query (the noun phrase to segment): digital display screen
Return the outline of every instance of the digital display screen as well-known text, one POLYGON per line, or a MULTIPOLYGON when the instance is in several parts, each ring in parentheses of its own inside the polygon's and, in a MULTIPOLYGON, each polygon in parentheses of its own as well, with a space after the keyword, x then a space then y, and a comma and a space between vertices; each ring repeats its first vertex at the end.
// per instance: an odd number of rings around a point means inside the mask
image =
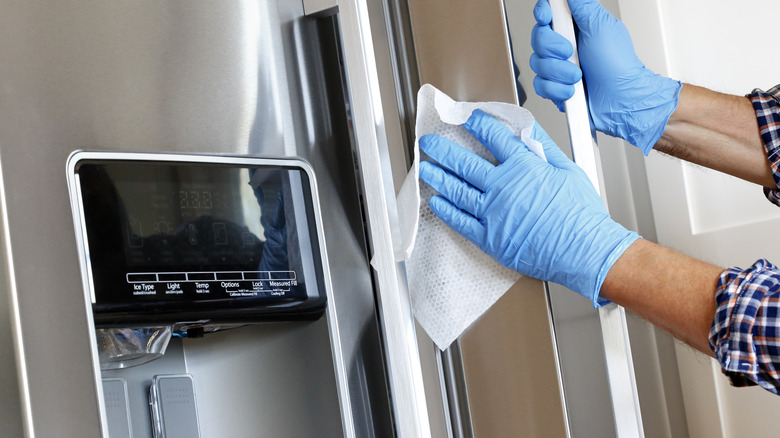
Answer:
POLYGON ((284 314, 306 312, 309 307, 322 311, 324 299, 321 283, 322 273, 309 178, 302 169, 289 166, 257 166, 217 164, 107 160, 81 162, 77 168, 94 300, 95 323, 121 323, 126 320, 159 321, 207 318, 229 322, 284 318, 284 314))

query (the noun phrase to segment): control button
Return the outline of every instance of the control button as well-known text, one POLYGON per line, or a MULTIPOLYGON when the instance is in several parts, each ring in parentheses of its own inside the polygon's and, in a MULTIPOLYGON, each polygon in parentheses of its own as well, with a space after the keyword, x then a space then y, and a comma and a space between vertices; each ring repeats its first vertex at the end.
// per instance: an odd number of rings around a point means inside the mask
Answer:
POLYGON ((255 271, 253 272, 244 272, 244 279, 249 280, 268 280, 272 277, 270 277, 270 273, 266 271, 255 271))
POLYGON ((157 273, 127 273, 126 278, 128 283, 151 282, 157 282, 157 273))
POLYGON ((219 280, 243 280, 243 277, 242 272, 217 272, 216 275, 216 279, 219 280))
POLYGON ((211 281, 215 280, 215 274, 212 272, 191 272, 187 273, 187 277, 188 281, 211 281))
POLYGON ((271 271, 270 274, 270 279, 275 280, 295 280, 296 278, 296 273, 293 271, 271 271))
POLYGON ((186 281, 187 277, 185 273, 158 273, 158 277, 159 281, 163 282, 170 281, 186 281))

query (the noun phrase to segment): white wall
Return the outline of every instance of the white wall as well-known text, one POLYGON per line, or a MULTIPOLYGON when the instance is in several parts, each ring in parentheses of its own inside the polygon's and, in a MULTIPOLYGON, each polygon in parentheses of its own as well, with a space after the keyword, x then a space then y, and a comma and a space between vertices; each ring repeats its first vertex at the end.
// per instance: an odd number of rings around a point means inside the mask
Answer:
MULTIPOLYGON (((730 94, 746 95, 756 88, 768 89, 780 82, 780 59, 776 55, 778 37, 776 25, 765 20, 780 15, 780 2, 773 0, 760 0, 745 2, 721 0, 661 0, 661 10, 668 43, 667 47, 669 75, 680 80, 730 94)), ((766 202, 762 193, 754 185, 726 176, 688 166, 685 173, 691 184, 689 199, 692 204, 694 233, 706 232, 736 225, 753 223, 780 217, 780 209, 766 202), (734 208, 723 209, 720 201, 724 196, 738 201, 734 208)))
MULTIPOLYGON (((650 68, 681 80, 731 94, 744 95, 756 87, 766 89, 780 82, 780 61, 775 56, 776 26, 769 21, 780 13, 780 2, 766 0, 743 2, 719 0, 659 0, 652 2, 620 1, 622 18, 631 32, 639 56, 650 68)), ((660 243, 668 245, 722 266, 751 264, 758 256, 780 261, 780 247, 775 240, 760 236, 780 225, 780 210, 765 201, 760 187, 706 170, 687 165, 653 154, 648 160, 648 177, 660 243)), ((717 364, 685 347, 677 348, 690 435, 712 437, 777 436, 780 425, 780 398, 758 388, 734 389, 721 374, 717 364)))

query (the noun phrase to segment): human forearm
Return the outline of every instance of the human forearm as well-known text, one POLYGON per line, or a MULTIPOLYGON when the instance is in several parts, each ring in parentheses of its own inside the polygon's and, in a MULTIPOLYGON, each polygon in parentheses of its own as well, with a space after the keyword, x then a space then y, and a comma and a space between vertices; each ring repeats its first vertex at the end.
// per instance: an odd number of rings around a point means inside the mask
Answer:
POLYGON ((678 106, 670 118, 660 139, 656 144, 654 149, 673 156, 747 180, 766 187, 776 188, 759 131, 755 113, 751 101, 745 97, 724 94, 685 83, 680 94, 678 106))
POLYGON ((713 355, 708 343, 709 332, 714 316, 716 308, 714 296, 718 279, 723 269, 650 242, 646 240, 640 239, 630 246, 610 269, 602 286, 600 296, 621 305, 661 328, 695 348, 709 355, 713 355))

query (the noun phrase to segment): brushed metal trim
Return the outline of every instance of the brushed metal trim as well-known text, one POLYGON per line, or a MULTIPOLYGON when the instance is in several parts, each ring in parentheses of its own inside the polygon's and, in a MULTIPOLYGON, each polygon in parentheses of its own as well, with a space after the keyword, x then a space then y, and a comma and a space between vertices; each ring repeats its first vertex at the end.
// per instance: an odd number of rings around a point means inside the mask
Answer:
POLYGON ((15 347, 17 370, 19 381, 19 393, 21 405, 23 427, 28 438, 35 438, 32 406, 30 392, 29 377, 27 371, 27 363, 24 346, 20 307, 19 306, 17 282, 16 278, 8 217, 7 197, 5 187, 5 179, 3 173, 2 166, 0 166, 0 210, 2 214, 3 251, 5 256, 6 266, 8 273, 8 282, 10 301, 10 318, 12 326, 12 334, 15 347))
MULTIPOLYGON (((183 163, 281 166, 299 168, 307 174, 312 195, 313 210, 323 271, 325 293, 328 300, 326 311, 340 405, 340 409, 345 437, 352 438, 356 436, 349 390, 346 362, 343 351, 338 320, 336 301, 333 292, 324 235, 316 176, 311 165, 303 159, 287 157, 283 158, 251 157, 235 155, 221 155, 104 151, 74 151, 68 158, 66 166, 79 258, 85 289, 85 309, 91 327, 94 327, 91 305, 94 300, 93 284, 85 282, 90 278, 91 265, 85 240, 86 230, 77 170, 78 163, 84 160, 170 162, 183 163)), ((94 330, 90 330, 90 346, 98 401, 101 415, 100 419, 104 437, 108 435, 108 426, 105 420, 105 408, 96 339, 94 330)))
MULTIPOLYGON (((608 381, 614 415, 617 437, 643 437, 644 433, 628 333, 624 308, 611 304, 598 309, 599 317, 602 328, 602 339, 604 347, 608 381)), ((606 204, 603 176, 600 166, 599 154, 591 127, 586 97, 582 80, 575 85, 574 97, 565 102, 566 112, 574 161, 582 168, 606 204)), ((574 49, 571 61, 579 66, 574 26, 568 5, 565 0, 550 0, 555 30, 570 41, 574 49)))
POLYGON ((370 18, 368 0, 343 0, 339 6, 348 90, 353 103, 353 120, 357 152, 364 190, 370 240, 373 253, 371 263, 377 278, 377 298, 385 346, 388 377, 397 436, 408 437, 429 437, 431 433, 422 376, 422 371, 405 275, 402 265, 396 262, 393 247, 393 234, 399 231, 391 163, 383 106, 385 99, 381 92, 377 55, 372 40, 372 24, 370 18))
POLYGON ((463 356, 460 347, 460 341, 456 340, 446 351, 439 351, 438 357, 441 370, 442 397, 448 408, 444 410, 448 417, 449 428, 448 432, 452 438, 473 438, 475 434, 473 428, 466 375, 463 360, 463 356))
POLYGON ((406 142, 405 149, 408 167, 412 158, 415 139, 416 111, 416 95, 420 85, 420 81, 416 59, 408 0, 389 0, 384 3, 384 12, 387 19, 387 29, 390 59, 394 73, 396 99, 398 103, 400 126, 403 138, 406 142))
POLYGON ((338 0, 302 0, 303 7, 305 15, 311 15, 326 12, 337 8, 338 4, 338 0))
POLYGON ((563 371, 561 362, 560 349, 558 343, 558 334, 556 330, 555 320, 552 303, 550 287, 548 282, 543 282, 544 286, 546 307, 547 307, 549 327, 552 335, 556 372, 558 376, 558 388, 561 400, 564 419, 565 432, 567 437, 572 437, 572 430, 570 418, 570 412, 568 407, 563 376, 563 371))

